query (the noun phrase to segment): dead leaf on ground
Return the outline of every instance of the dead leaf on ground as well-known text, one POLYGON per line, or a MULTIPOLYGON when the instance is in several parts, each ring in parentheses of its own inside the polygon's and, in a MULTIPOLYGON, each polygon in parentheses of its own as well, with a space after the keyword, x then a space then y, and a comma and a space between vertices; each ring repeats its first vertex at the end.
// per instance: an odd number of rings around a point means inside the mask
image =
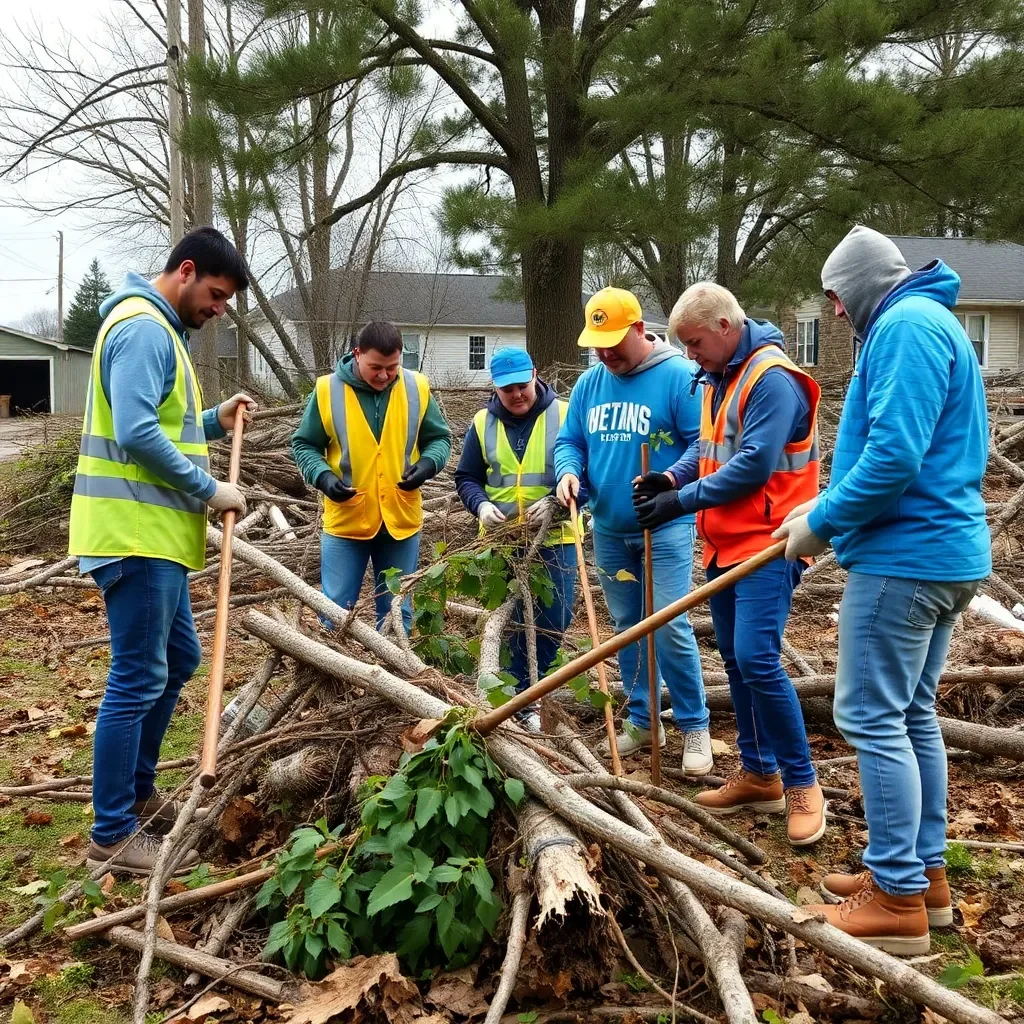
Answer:
POLYGON ((62 737, 80 737, 88 734, 88 730, 85 723, 80 722, 73 725, 64 727, 58 730, 58 735, 62 737))
POLYGON ((475 972, 468 967, 460 970, 441 973, 434 978, 425 999, 426 1003, 457 1015, 469 1018, 486 1015, 489 1005, 475 985, 475 972))
POLYGON ((0 579, 6 579, 20 575, 30 569, 45 564, 44 559, 34 558, 29 558, 18 562, 8 568, 2 573, 0 573, 0 579))
POLYGON ((712 737, 711 742, 711 750, 713 755, 720 756, 725 756, 732 755, 734 751, 731 745, 726 742, 712 737))
POLYGON ((976 928, 985 914, 992 907, 992 899, 988 892, 982 892, 967 897, 958 902, 958 906, 963 916, 965 928, 971 929, 976 928))
POLYGON ((108 895, 113 892, 116 884, 115 876, 109 871, 102 879, 99 885, 100 890, 105 894, 108 895))
POLYGON ((75 697, 82 700, 86 700, 91 699, 100 695, 101 691, 86 689, 75 691, 75 697))
POLYGON ((796 983, 810 987, 822 992, 829 993, 834 991, 833 987, 820 973, 813 973, 804 975, 799 974, 790 976, 791 980, 796 983))
POLYGON ((824 915, 820 913, 811 913, 801 907, 795 907, 791 913, 791 920, 796 924, 805 923, 811 921, 825 921, 824 915))
POLYGON ((1007 928, 1012 929, 1019 927, 1024 920, 1024 916, 1018 913, 1012 913, 1000 917, 999 920, 1002 925, 1007 928))
POLYGON ((59 845, 68 848, 75 848, 81 845, 83 841, 83 838, 81 834, 76 832, 68 835, 59 840, 59 845))
POLYGON ((211 992, 198 999, 187 1011, 187 1018, 195 1022, 203 1020, 212 1014, 232 1009, 231 1004, 223 997, 211 992))
POLYGON ((25 813, 23 821, 26 826, 36 826, 40 827, 50 825, 53 820, 52 815, 46 812, 38 811, 32 811, 25 813))
POLYGON ((289 1018, 290 1024, 325 1024, 332 1017, 357 1008, 362 1004, 379 1006, 392 1024, 405 1024, 423 1015, 417 987, 402 975, 396 955, 390 953, 366 957, 357 957, 334 971, 319 983, 308 983, 300 987, 300 995, 289 1018))
POLYGON ((800 886, 796 895, 796 900, 797 904, 802 906, 811 905, 820 905, 822 901, 821 895, 813 889, 807 886, 800 886))
POLYGON ((177 995, 178 987, 176 983, 169 978, 163 978, 158 981, 151 991, 151 1002, 156 1009, 161 1009, 167 1006, 177 995))
POLYGON ((237 796, 229 803, 220 817, 218 825, 221 836, 227 842, 240 845, 255 837, 258 833, 263 823, 262 817, 256 809, 251 801, 237 796))
POLYGON ((948 1024, 947 1019, 927 1006, 922 1009, 922 1014, 921 1018, 922 1024, 948 1024))
POLYGON ((9 963, 9 973, 8 980, 13 983, 22 986, 29 985, 35 980, 36 976, 34 972, 30 970, 26 961, 15 961, 9 963))
POLYGON ((30 723, 46 717, 49 713, 40 708, 34 706, 28 708, 26 711, 27 718, 30 723))

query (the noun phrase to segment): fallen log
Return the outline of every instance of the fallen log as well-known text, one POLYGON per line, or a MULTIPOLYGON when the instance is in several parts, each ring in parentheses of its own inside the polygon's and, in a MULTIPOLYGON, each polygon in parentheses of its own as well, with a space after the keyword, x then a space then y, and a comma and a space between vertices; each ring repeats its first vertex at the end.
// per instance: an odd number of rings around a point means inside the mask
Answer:
POLYGON ((752 991, 766 994, 775 999, 787 999, 803 1003, 812 1014, 837 1018, 875 1019, 888 1009, 882 1001, 840 991, 826 991, 793 978, 779 976, 759 971, 752 971, 743 975, 752 991))

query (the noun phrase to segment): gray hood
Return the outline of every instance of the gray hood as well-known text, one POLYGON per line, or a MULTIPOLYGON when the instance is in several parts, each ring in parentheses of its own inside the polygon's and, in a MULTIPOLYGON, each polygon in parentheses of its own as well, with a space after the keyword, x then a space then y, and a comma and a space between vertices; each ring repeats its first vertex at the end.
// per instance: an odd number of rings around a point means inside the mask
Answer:
POLYGON ((626 377, 638 375, 668 359, 677 357, 682 358, 682 353, 676 348, 667 342, 659 339, 654 341, 652 351, 636 367, 621 376, 626 377))
POLYGON ((827 292, 834 293, 843 305, 856 336, 862 340, 873 312, 887 294, 911 273, 901 252, 894 242, 881 233, 862 225, 857 225, 848 233, 827 258, 821 272, 822 287, 827 292))

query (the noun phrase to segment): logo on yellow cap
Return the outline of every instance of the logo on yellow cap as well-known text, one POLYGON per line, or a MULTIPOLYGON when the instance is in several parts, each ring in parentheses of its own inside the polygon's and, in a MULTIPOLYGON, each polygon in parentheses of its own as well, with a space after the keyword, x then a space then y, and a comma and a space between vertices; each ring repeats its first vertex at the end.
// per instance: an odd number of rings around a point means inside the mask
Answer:
POLYGON ((599 309, 592 312, 591 317, 591 321, 595 327, 600 327, 605 324, 608 318, 604 310, 599 309))

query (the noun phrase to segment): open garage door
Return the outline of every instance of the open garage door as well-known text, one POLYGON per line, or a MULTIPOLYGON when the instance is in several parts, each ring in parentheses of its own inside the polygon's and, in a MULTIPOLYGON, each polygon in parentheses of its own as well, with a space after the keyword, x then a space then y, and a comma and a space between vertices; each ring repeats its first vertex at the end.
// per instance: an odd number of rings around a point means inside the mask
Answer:
POLYGON ((11 415, 46 414, 52 412, 51 379, 51 361, 47 359, 0 359, 0 395, 11 395, 10 408, 11 415))

